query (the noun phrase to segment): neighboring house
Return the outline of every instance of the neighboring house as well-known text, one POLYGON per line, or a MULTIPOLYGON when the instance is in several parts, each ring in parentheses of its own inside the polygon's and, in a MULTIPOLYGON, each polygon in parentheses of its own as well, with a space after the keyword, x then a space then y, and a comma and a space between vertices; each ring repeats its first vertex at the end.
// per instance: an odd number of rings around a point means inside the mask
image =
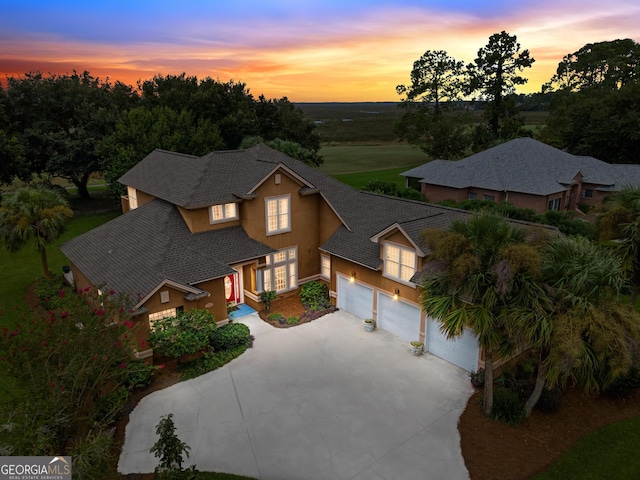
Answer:
POLYGON ((518 138, 458 161, 436 160, 402 173, 406 178, 406 185, 416 187, 433 203, 448 199, 459 202, 469 199, 483 199, 498 202, 509 202, 520 208, 531 208, 537 213, 543 213, 548 210, 574 210, 581 204, 591 206, 600 205, 607 196, 625 186, 640 184, 640 165, 609 164, 591 157, 575 156, 530 138, 518 138))
POLYGON ((480 355, 474 333, 467 330, 461 338, 451 342, 442 335, 435 321, 427 319, 421 311, 419 279, 427 251, 420 234, 427 228, 446 228, 452 220, 469 218, 469 212, 355 190, 265 145, 259 145, 247 150, 216 152, 200 157, 155 150, 118 180, 128 187, 128 195, 123 198, 123 215, 60 246, 69 259, 77 288, 127 293, 134 297, 133 315, 139 325, 139 356, 148 357, 153 353, 143 344, 154 321, 183 309, 202 308, 210 310, 218 322, 226 322, 228 305, 245 304, 260 310, 260 292, 274 289, 279 295, 296 293, 301 284, 313 280, 327 282, 334 304, 362 318, 375 318, 378 327, 406 340, 423 340, 425 349, 467 370, 477 370, 480 355))

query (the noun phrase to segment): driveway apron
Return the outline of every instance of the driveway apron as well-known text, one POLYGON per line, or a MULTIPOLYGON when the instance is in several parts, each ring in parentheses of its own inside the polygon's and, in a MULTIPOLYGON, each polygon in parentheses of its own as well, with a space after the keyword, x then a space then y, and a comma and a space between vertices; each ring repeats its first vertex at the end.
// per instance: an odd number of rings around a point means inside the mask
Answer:
POLYGON ((196 465, 199 470, 233 473, 266 480, 469 479, 461 453, 457 421, 472 391, 466 372, 430 354, 417 357, 410 355, 406 342, 383 331, 364 332, 361 319, 340 310, 310 323, 287 329, 277 329, 264 322, 255 314, 240 318, 256 337, 253 348, 220 369, 151 394, 143 399, 131 414, 118 467, 123 474, 153 472, 159 461, 148 451, 156 441, 155 428, 161 416, 173 413, 177 434, 192 449, 185 466, 196 465))

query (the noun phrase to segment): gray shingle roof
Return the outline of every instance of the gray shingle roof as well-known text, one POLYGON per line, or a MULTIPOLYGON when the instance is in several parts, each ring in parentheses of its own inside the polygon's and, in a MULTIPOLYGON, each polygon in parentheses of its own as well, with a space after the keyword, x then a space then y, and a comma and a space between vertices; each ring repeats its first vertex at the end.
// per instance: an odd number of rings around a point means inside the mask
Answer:
POLYGON ((193 285, 208 279, 220 277, 233 272, 229 265, 273 253, 274 249, 250 238, 240 225, 192 235, 175 205, 188 208, 232 201, 245 196, 281 163, 304 180, 301 192, 308 193, 317 189, 343 221, 343 225, 320 247, 324 251, 373 269, 378 269, 381 263, 379 246, 370 239, 394 224, 398 224, 416 244, 424 248, 420 235, 425 228, 446 228, 452 220, 469 218, 470 212, 398 198, 358 191, 306 165, 264 145, 259 145, 248 150, 229 152, 215 152, 200 158, 156 150, 123 176, 121 182, 154 195, 158 198, 64 244, 59 248, 96 285, 102 284, 117 291, 132 293, 140 292, 144 297, 166 279, 185 285, 193 285))
POLYGON ((59 249, 96 285, 104 285, 117 291, 132 294, 140 293, 144 297, 166 279, 185 285, 192 285, 209 279, 221 277, 234 272, 228 265, 268 254, 275 250, 250 238, 242 228, 237 226, 195 234, 191 234, 176 207, 165 201, 157 199, 61 245, 59 249))
POLYGON ((538 195, 548 195, 568 189, 577 174, 581 174, 583 182, 598 184, 614 190, 621 179, 620 172, 634 171, 634 179, 640 180, 640 172, 627 165, 611 165, 594 158, 575 156, 530 138, 518 138, 458 161, 436 160, 402 173, 403 176, 419 178, 425 183, 456 188, 476 187, 500 191, 520 192, 538 195))

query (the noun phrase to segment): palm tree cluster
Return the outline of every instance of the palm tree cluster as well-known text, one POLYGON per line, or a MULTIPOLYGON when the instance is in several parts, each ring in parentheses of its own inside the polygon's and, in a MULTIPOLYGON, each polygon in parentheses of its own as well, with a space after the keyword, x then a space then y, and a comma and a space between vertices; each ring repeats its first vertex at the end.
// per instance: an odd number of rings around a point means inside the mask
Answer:
POLYGON ((495 358, 508 359, 514 352, 529 348, 536 357, 538 366, 535 387, 524 407, 526 416, 530 414, 546 386, 563 385, 570 381, 589 393, 596 393, 611 386, 615 381, 628 373, 640 342, 640 316, 631 305, 620 303, 621 296, 629 289, 622 259, 609 250, 582 237, 565 237, 539 227, 509 223, 505 218, 484 212, 463 221, 454 222, 447 231, 425 231, 425 239, 431 251, 424 273, 422 307, 427 315, 439 320, 442 332, 452 339, 461 335, 465 329, 474 329, 483 352, 485 365, 483 415, 490 416, 493 404, 493 366, 495 358))

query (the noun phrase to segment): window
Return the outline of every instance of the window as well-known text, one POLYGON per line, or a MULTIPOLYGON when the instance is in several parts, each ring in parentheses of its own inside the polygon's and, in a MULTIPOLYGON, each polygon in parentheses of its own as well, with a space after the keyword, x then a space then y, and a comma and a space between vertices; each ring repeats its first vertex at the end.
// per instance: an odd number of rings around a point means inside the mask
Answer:
POLYGON ((477 199, 477 193, 474 192, 470 192, 468 198, 468 199, 473 200, 477 199))
POLYGON ((490 201, 495 202, 495 196, 493 195, 485 195, 487 194, 483 195, 483 200, 487 200, 490 201))
POLYGON ((591 189, 586 189, 584 190, 583 190, 582 194, 584 198, 589 198, 589 199, 593 198, 593 190, 591 189))
POLYGON ((219 222, 223 222, 238 219, 238 214, 237 207, 236 203, 229 203, 225 204, 215 205, 210 208, 210 222, 211 224, 219 222))
POLYGON ((291 231, 290 216, 290 195, 275 197, 270 197, 265 199, 266 215, 266 229, 268 235, 281 233, 291 231))
POLYGON ((262 272, 263 285, 262 286, 264 291, 274 290, 279 293, 297 288, 297 247, 292 248, 288 248, 267 256, 266 261, 267 266, 262 272))
POLYGON ((170 300, 170 295, 168 290, 166 291, 161 291, 160 294, 160 299, 161 303, 168 303, 170 300))
POLYGON ((153 323, 158 320, 165 318, 171 318, 176 317, 177 313, 183 311, 184 307, 180 306, 181 307, 172 308, 157 312, 149 314, 149 319, 150 327, 153 331, 153 323))
POLYGON ((559 198, 557 198, 550 201, 549 200, 548 206, 548 210, 554 210, 559 211, 560 209, 560 203, 561 199, 559 198))
POLYGON ((132 210, 138 208, 137 193, 136 189, 132 187, 128 186, 127 189, 128 196, 129 202, 129 206, 130 210, 132 210))
POLYGON ((326 279, 330 281, 331 271, 331 264, 330 257, 326 255, 321 255, 321 276, 326 279))
POLYGON ((413 250, 400 246, 389 244, 385 244, 384 249, 384 274, 389 277, 395 279, 408 283, 415 273, 416 269, 416 255, 413 250))

